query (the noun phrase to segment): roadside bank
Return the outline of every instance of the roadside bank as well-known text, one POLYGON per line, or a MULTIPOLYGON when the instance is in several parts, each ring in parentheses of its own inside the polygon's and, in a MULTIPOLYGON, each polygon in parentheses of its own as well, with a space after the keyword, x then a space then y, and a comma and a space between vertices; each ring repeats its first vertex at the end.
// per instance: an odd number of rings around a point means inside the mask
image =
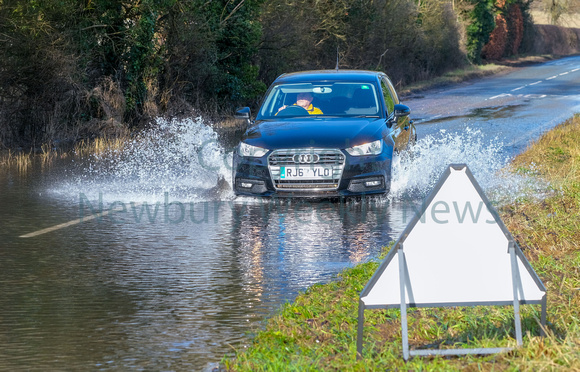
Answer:
MULTIPOLYGON (((456 370, 463 369, 492 370, 578 370, 580 366, 580 216, 580 116, 577 115, 544 135, 513 161, 510 167, 511 172, 544 179, 550 185, 548 196, 541 200, 522 198, 500 208, 500 216, 515 238, 548 290, 548 324, 545 337, 540 337, 539 306, 528 305, 521 307, 522 325, 524 332, 524 346, 512 352, 486 356, 415 358, 405 363, 402 357, 400 316, 398 310, 373 310, 365 313, 364 360, 356 360, 356 335, 358 296, 378 266, 378 262, 367 262, 346 270, 330 283, 311 287, 297 297, 294 302, 284 305, 277 314, 268 320, 264 328, 254 336, 250 348, 236 351, 235 359, 223 358, 223 369, 234 371, 255 371, 292 370, 307 371, 330 370, 456 370)), ((428 309, 409 309, 409 340, 411 347, 466 347, 470 348, 515 346, 513 323, 513 307, 504 307, 428 309)))

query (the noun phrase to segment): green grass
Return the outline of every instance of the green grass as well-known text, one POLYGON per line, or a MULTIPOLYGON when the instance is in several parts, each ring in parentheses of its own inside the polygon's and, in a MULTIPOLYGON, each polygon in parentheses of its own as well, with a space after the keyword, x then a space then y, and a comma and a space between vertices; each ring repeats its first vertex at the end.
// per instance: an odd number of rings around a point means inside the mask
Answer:
MULTIPOLYGON (((378 262, 368 262, 342 272, 335 281, 322 285, 315 285, 299 295, 294 302, 285 304, 278 313, 267 321, 264 328, 255 335, 249 348, 237 351, 234 359, 224 358, 223 368, 235 371, 352 371, 407 370, 446 371, 450 370, 549 371, 580 371, 580 169, 580 116, 572 119, 545 135, 512 163, 511 171, 543 178, 552 188, 549 198, 538 201, 518 201, 501 208, 500 213, 503 221, 515 237, 530 262, 548 289, 548 312, 547 337, 540 337, 539 305, 523 305, 521 310, 524 346, 507 353, 483 356, 412 358, 407 362, 403 361, 399 310, 365 310, 364 360, 356 360, 356 331, 359 294, 378 266, 378 262)), ((409 341, 411 348, 462 348, 515 346, 513 323, 513 307, 464 307, 409 310, 409 341)))

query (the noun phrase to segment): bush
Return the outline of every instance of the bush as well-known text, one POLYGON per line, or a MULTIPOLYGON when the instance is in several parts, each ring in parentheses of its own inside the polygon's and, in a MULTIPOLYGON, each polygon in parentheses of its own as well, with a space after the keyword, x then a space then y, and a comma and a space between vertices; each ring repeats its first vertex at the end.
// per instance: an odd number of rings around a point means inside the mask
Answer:
POLYGON ((507 2, 501 0, 496 3, 496 8, 497 14, 495 20, 495 27, 491 34, 488 42, 483 47, 481 53, 482 58, 488 60, 500 60, 501 58, 517 54, 524 37, 524 27, 525 23, 524 14, 528 8, 519 0, 507 2))
POLYGON ((566 55, 580 53, 580 29, 573 29, 552 25, 536 25, 535 30, 536 36, 532 48, 529 52, 536 54, 545 54, 566 55))
POLYGON ((20 145, 30 147, 53 138, 59 133, 65 132, 71 127, 75 117, 82 112, 82 104, 83 88, 75 81, 78 71, 73 50, 68 48, 70 40, 62 33, 62 29, 70 25, 64 9, 75 11, 71 3, 44 9, 30 2, 16 1, 5 1, 0 7, 0 74, 0 146, 20 145))
POLYGON ((283 72, 312 69, 333 69, 338 61, 340 68, 382 70, 389 74, 395 84, 400 86, 437 76, 467 63, 466 53, 470 61, 479 63, 482 55, 488 59, 524 52, 566 53, 577 49, 578 34, 572 31, 532 27, 528 0, 508 0, 493 7, 493 0, 382 0, 213 0, 192 0, 185 2, 174 0, 93 0, 86 2, 71 0, 0 0, 0 146, 32 145, 53 140, 70 140, 142 127, 157 115, 230 114, 236 106, 256 104, 268 84, 283 72), (465 25, 460 27, 453 4, 465 25), (465 30, 465 51, 459 38, 465 30), (552 41, 559 44, 558 48, 549 45, 552 41))
POLYGON ((192 105, 206 112, 227 109, 256 99, 265 89, 264 84, 257 80, 258 68, 254 62, 262 26, 257 22, 262 0, 246 0, 241 2, 196 0, 185 2, 174 0, 93 0, 85 3, 72 0, 48 0, 42 1, 4 0, 0 9, 0 144, 7 146, 23 145, 27 146, 52 140, 94 136, 105 131, 123 131, 123 127, 141 127, 156 115, 185 109, 184 114, 190 114, 192 105))
POLYGON ((490 60, 498 60, 502 58, 506 49, 508 41, 508 28, 506 20, 502 14, 497 14, 495 21, 496 26, 490 35, 489 42, 484 45, 481 51, 481 55, 483 59, 490 60))
POLYGON ((524 18, 521 3, 517 2, 509 5, 507 12, 507 16, 508 38, 505 51, 503 56, 517 55, 523 39, 524 37, 524 18))
POLYGON ((268 84, 282 72, 311 69, 333 69, 336 64, 338 50, 340 68, 359 68, 385 71, 400 85, 435 76, 465 63, 465 56, 460 52, 458 24, 450 2, 442 0, 428 0, 421 2, 419 6, 414 2, 406 0, 375 1, 367 0, 293 0, 288 1, 276 0, 264 3, 261 20, 263 27, 263 38, 259 52, 260 78, 268 84))
POLYGON ((483 47, 489 40, 491 34, 495 28, 493 0, 466 0, 462 5, 463 15, 467 20, 468 25, 466 31, 467 40, 466 42, 467 56, 470 61, 474 63, 481 63, 481 52, 483 47))

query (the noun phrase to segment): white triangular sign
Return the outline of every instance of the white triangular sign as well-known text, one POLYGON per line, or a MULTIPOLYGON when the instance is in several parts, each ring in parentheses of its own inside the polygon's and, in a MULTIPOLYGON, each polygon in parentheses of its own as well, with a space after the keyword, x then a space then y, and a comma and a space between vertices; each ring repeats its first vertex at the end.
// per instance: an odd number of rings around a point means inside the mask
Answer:
POLYGON ((401 302, 399 263, 395 257, 398 250, 403 249, 406 277, 405 281, 406 303, 410 306, 441 306, 514 304, 514 282, 518 290, 518 298, 521 303, 540 303, 546 291, 540 280, 529 264, 507 229, 485 196, 466 165, 451 165, 443 175, 420 211, 409 224, 362 292, 360 298, 366 308, 399 306, 401 302), (511 255, 507 249, 514 246, 517 259, 516 272, 512 269, 511 255))

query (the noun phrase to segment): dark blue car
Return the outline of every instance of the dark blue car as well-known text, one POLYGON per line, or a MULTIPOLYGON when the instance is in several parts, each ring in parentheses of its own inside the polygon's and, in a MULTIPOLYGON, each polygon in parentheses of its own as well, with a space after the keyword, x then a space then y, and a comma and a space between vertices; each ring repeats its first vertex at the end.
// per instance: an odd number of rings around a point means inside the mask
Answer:
MULTIPOLYGON (((372 71, 326 70, 284 74, 277 78, 268 90, 255 120, 251 122, 234 154, 233 161, 233 189, 237 195, 309 197, 330 197, 351 196, 387 193, 390 189, 393 155, 407 148, 416 138, 416 131, 409 117, 410 109, 400 103, 393 86, 386 74, 372 71)), ((251 120, 250 108, 242 108, 236 112, 236 117, 251 120)))

